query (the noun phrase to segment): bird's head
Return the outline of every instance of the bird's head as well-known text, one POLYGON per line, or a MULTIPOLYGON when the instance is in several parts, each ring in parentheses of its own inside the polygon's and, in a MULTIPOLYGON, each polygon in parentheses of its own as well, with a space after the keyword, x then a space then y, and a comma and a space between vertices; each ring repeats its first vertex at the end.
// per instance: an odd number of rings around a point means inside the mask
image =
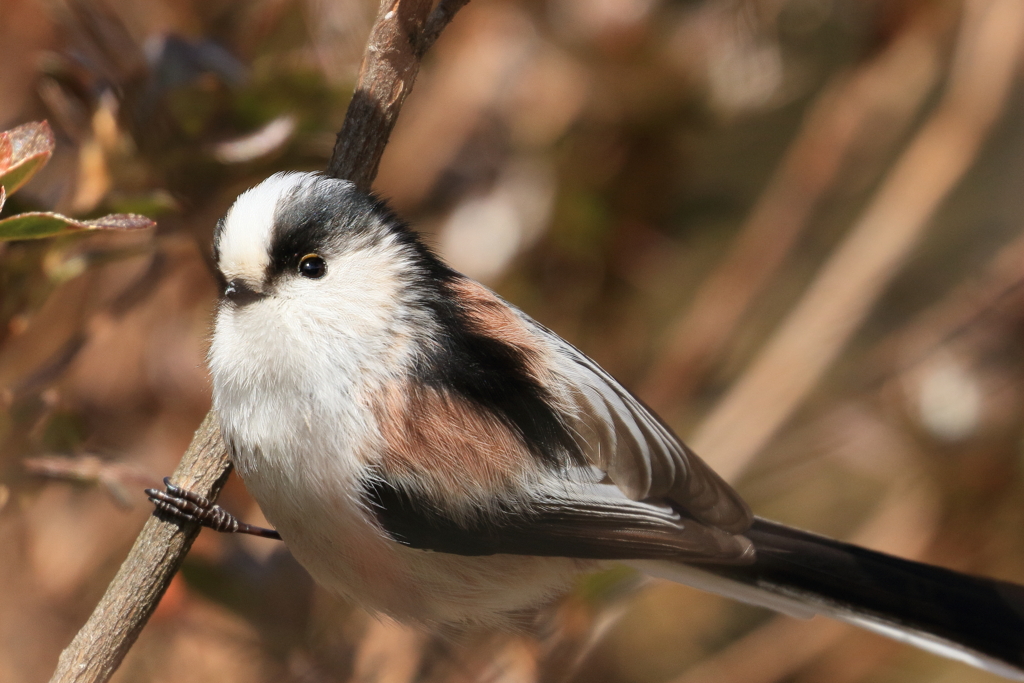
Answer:
POLYGON ((382 203, 356 189, 350 182, 311 173, 279 173, 240 195, 216 228, 213 251, 224 283, 224 302, 235 310, 267 299, 302 299, 314 304, 320 299, 340 296, 344 300, 376 298, 373 294, 393 296, 404 280, 414 276, 409 267, 416 265, 418 249, 415 240, 382 203))

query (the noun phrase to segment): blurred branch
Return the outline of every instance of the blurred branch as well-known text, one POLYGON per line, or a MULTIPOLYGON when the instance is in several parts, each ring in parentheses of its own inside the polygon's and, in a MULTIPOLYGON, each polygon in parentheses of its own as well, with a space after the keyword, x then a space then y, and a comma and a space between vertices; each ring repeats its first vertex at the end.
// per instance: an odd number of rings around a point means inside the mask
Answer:
POLYGON ((735 327, 768 280, 776 273, 810 219, 816 206, 835 185, 844 169, 866 144, 893 146, 900 132, 913 119, 938 77, 937 33, 942 29, 931 10, 916 12, 914 19, 880 55, 825 89, 809 112, 780 165, 754 207, 726 257, 705 280, 688 310, 669 326, 668 341, 637 392, 659 411, 680 404, 696 389, 734 335, 735 327))
POLYGON ((440 35, 443 30, 461 8, 467 4, 469 0, 441 0, 431 13, 416 46, 416 55, 420 60, 440 35))
MULTIPOLYGON (((696 683, 706 681, 721 683, 770 683, 791 679, 795 673, 827 651, 848 635, 857 631, 851 625, 819 617, 808 620, 799 620, 784 616, 775 616, 766 623, 690 669, 671 683, 696 683)), ((919 559, 925 552, 935 534, 939 513, 938 500, 934 492, 910 475, 895 482, 875 513, 852 538, 851 542, 885 552, 891 552, 910 559, 919 559)), ((894 440, 892 447, 899 448, 898 440, 894 440)))
POLYGON ((868 377, 866 384, 875 387, 890 378, 906 371, 926 360, 935 352, 953 342, 979 324, 991 321, 1006 325, 1016 324, 1024 307, 1024 233, 1001 248, 990 261, 984 271, 959 285, 938 302, 916 317, 913 321, 879 343, 866 366, 873 369, 874 374, 868 377))
MULTIPOLYGON (((415 115, 406 120, 393 141, 377 181, 379 187, 386 189, 390 202, 400 208, 421 206, 445 178, 446 170, 458 164, 459 155, 469 150, 501 106, 502 100, 509 97, 519 71, 528 59, 529 45, 536 37, 529 25, 512 5, 489 4, 485 9, 477 8, 475 15, 465 17, 469 26, 442 52, 436 53, 431 78, 416 84, 420 89, 417 101, 413 103, 415 115)), ((565 97, 571 101, 573 95, 567 92, 565 97)))
MULTIPOLYGON (((376 174, 381 156, 404 100, 418 72, 420 57, 461 5, 461 0, 442 4, 428 23, 431 0, 389 0, 382 5, 370 36, 357 83, 328 171, 332 176, 348 178, 362 189, 369 189, 376 174)), ((154 514, 147 522, 126 559, 88 621, 61 655, 51 682, 106 682, 122 661, 158 603, 200 530, 195 524, 164 520, 154 514)), ((219 422, 212 410, 198 429, 171 481, 215 501, 230 470, 229 456, 220 436, 219 422)))
POLYGON ((967 3, 948 89, 941 103, 902 155, 860 219, 809 286, 806 293, 750 367, 717 406, 691 440, 691 445, 706 457, 726 479, 734 479, 806 398, 874 305, 922 235, 931 216, 973 162, 984 139, 1002 110, 1020 54, 1024 24, 1023 7, 1015 0, 973 0, 967 3))
MULTIPOLYGON (((819 619, 809 623, 778 617, 692 668, 672 683, 688 683, 705 680, 752 683, 794 679, 798 670, 809 667, 799 680, 861 680, 868 668, 878 667, 879 660, 895 656, 894 644, 841 623, 819 619)), ((998 251, 982 274, 964 283, 904 327, 879 343, 864 365, 872 376, 867 381, 875 391, 881 382, 909 369, 983 321, 1012 326, 1018 320, 1024 299, 1024 236, 1017 237, 998 251)), ((886 500, 853 541, 920 560, 939 516, 936 504, 919 497, 926 504, 892 509, 908 490, 902 485, 891 488, 886 500), (901 530, 902 541, 886 536, 886 530, 901 530), (908 520, 915 522, 907 533, 908 520)), ((906 449, 905 440, 884 420, 878 419, 874 430, 861 423, 854 426, 858 435, 855 441, 883 456, 887 464, 920 460, 900 453, 906 449), (864 437, 865 432, 884 436, 884 442, 864 437)), ((838 413, 846 409, 834 410, 818 420, 819 425, 833 425, 845 421, 838 413)), ((916 479, 913 470, 899 475, 906 484, 916 479)), ((844 441, 834 433, 829 442, 844 441)), ((784 475, 776 466, 771 476, 784 475)))
POLYGON ((728 646, 721 651, 691 668, 670 683, 696 683, 706 681, 721 683, 772 683, 784 680, 838 641, 854 627, 820 617, 805 621, 784 617, 774 617, 766 623, 728 646))
POLYGON ((410 683, 415 680, 420 669, 426 642, 424 631, 405 625, 388 618, 371 619, 366 633, 361 640, 355 657, 352 680, 362 683, 410 683))
POLYGON ((116 504, 123 508, 132 508, 131 486, 155 485, 160 479, 144 469, 129 463, 111 462, 92 454, 73 456, 40 456, 23 459, 23 465, 26 471, 40 477, 91 484, 102 484, 116 504))
MULTIPOLYGON (((620 589, 601 595, 601 601, 563 601, 558 611, 558 629, 543 642, 543 648, 537 653, 538 679, 539 683, 566 683, 578 679, 578 674, 582 665, 612 629, 627 613, 632 590, 620 589)), ((630 583, 639 587, 640 583, 630 583)))

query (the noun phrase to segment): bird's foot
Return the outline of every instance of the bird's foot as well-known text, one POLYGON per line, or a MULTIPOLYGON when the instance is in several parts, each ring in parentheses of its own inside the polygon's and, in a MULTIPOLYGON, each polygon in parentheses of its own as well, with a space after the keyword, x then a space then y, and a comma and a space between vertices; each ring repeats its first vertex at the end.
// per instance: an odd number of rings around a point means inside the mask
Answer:
POLYGON ((195 522, 219 532, 230 533, 242 533, 280 540, 281 538, 277 531, 239 522, 235 516, 202 496, 172 484, 169 477, 165 477, 163 481, 167 490, 146 489, 146 493, 157 510, 179 519, 195 522))

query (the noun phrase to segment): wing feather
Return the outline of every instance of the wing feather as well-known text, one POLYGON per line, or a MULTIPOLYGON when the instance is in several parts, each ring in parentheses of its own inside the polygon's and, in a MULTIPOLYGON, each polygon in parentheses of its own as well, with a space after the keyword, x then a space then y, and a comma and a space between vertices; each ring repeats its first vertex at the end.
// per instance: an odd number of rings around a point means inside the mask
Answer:
POLYGON ((748 506, 730 486, 682 442, 658 416, 586 355, 556 335, 524 316, 547 341, 558 358, 556 366, 574 413, 574 429, 579 434, 588 458, 633 500, 670 500, 701 521, 732 533, 743 533, 754 519, 748 506))
POLYGON ((743 564, 753 561, 754 555, 749 540, 683 516, 671 507, 629 500, 616 486, 578 482, 532 499, 525 505, 507 504, 499 510, 483 510, 472 518, 456 518, 437 501, 410 487, 379 477, 364 481, 363 495, 368 508, 394 541, 413 548, 469 556, 504 554, 604 560, 629 560, 662 559, 722 565, 743 564))
MULTIPOLYGON (((753 521, 752 513, 736 492, 695 454, 646 406, 586 355, 481 285, 467 279, 460 279, 454 287, 465 304, 467 317, 479 333, 509 345, 528 362, 524 364, 559 404, 555 411, 568 428, 587 461, 599 469, 631 499, 637 501, 669 501, 702 522, 731 533, 743 533, 753 521)), ((556 455, 553 460, 572 461, 556 455)))

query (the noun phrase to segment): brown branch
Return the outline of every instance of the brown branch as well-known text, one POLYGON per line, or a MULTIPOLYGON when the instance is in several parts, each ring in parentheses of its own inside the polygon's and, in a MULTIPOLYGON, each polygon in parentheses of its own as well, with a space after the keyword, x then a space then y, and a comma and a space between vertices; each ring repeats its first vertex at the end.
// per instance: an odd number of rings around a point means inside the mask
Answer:
POLYGON ((456 13, 467 4, 469 0, 441 0, 428 17, 427 22, 418 42, 417 49, 417 55, 420 59, 427 52, 456 13))
POLYGON ((863 383, 866 389, 875 389, 898 375, 908 372, 926 361, 936 353, 987 324, 995 323, 1001 325, 1015 324, 1024 309, 1024 233, 1000 248, 984 269, 956 287, 942 299, 918 315, 916 319, 881 341, 871 353, 865 365, 870 369, 863 383))
POLYGON ((89 484, 99 484, 103 486, 117 505, 123 508, 131 508, 133 501, 130 492, 134 485, 157 485, 159 479, 150 472, 129 463, 109 461, 92 454, 82 454, 74 456, 54 455, 37 456, 23 459, 22 464, 26 472, 40 477, 89 484))
MULTIPOLYGON (((401 107, 418 73, 420 58, 466 0, 444 0, 431 15, 431 0, 387 0, 382 6, 371 33, 354 93, 327 172, 334 177, 351 179, 361 189, 368 190, 375 178, 382 154, 401 107)), ((107 681, 122 661, 155 608, 200 530, 195 524, 166 521, 155 514, 147 522, 126 559, 95 610, 69 646, 62 653, 50 683, 100 683, 107 681)), ((214 501, 230 471, 230 462, 220 435, 218 418, 211 410, 200 427, 171 480, 214 501)))
MULTIPOLYGON (((798 620, 778 615, 694 666, 671 683, 699 683, 705 681, 720 683, 771 683, 791 679, 805 666, 833 648, 853 631, 853 626, 818 616, 811 620, 798 620)), ((915 474, 895 481, 873 515, 862 524, 850 541, 884 552, 896 553, 911 559, 921 559, 934 536, 939 515, 937 495, 915 474)), ((882 424, 885 438, 894 453, 904 449, 901 439, 882 424)))
POLYGON ((808 396, 872 308, 928 228, 932 214, 966 173, 1003 108, 1024 46, 1021 7, 1015 0, 978 0, 967 2, 949 83, 942 101, 902 154, 867 208, 768 343, 690 439, 695 451, 707 454, 716 470, 728 480, 734 480, 808 396))
POLYGON ((360 189, 369 190, 377 173, 380 160, 405 98, 411 90, 419 69, 421 58, 455 14, 469 0, 442 0, 432 13, 430 0, 385 0, 377 21, 372 29, 356 87, 334 149, 327 173, 332 177, 349 179, 360 189))
POLYGON ((703 282, 688 310, 670 325, 667 343, 637 392, 662 415, 685 402, 707 377, 760 292, 780 268, 804 229, 808 226, 820 201, 834 189, 857 154, 867 144, 879 145, 878 156, 896 146, 901 131, 915 117, 938 76, 938 39, 946 25, 930 10, 917 12, 900 35, 873 59, 827 88, 810 110, 781 163, 743 225, 727 256, 703 282), (879 131, 879 121, 885 121, 885 131, 879 131))
MULTIPOLYGON (((107 681, 120 664, 148 620, 199 532, 198 524, 166 521, 155 514, 147 522, 130 552, 94 612, 72 642, 62 653, 51 682, 74 682, 78 683, 107 681)), ((212 499, 217 496, 230 470, 227 453, 220 436, 219 421, 211 410, 196 433, 191 444, 171 478, 174 482, 212 499)))

